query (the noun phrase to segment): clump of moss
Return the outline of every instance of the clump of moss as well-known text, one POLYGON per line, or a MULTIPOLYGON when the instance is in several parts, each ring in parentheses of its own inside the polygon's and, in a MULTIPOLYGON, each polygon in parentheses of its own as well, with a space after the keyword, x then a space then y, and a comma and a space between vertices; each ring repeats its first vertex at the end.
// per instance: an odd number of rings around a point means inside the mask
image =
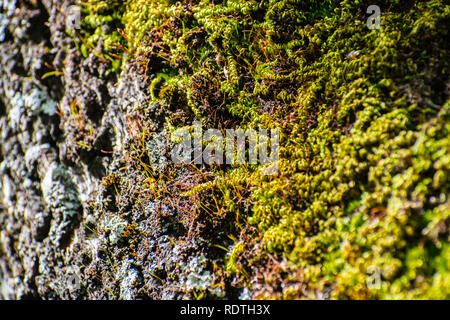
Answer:
MULTIPOLYGON (((107 2, 90 0, 86 22, 95 30, 89 39, 93 43, 99 41, 104 26, 113 22, 123 26, 123 39, 116 39, 115 31, 105 36, 109 43, 121 42, 131 54, 131 59, 150 79, 149 94, 166 113, 167 127, 183 125, 195 116, 211 126, 276 128, 281 129, 280 172, 274 176, 260 176, 258 166, 209 168, 214 176, 185 194, 196 208, 196 216, 233 217, 232 253, 223 253, 223 267, 231 279, 235 275, 259 297, 298 298, 323 296, 325 291, 332 298, 446 298, 450 297, 449 248, 449 179, 450 161, 448 81, 449 73, 447 41, 450 9, 442 0, 402 4, 397 1, 382 1, 381 29, 368 30, 366 7, 357 1, 209 1, 187 2, 137 0, 107 2), (275 280, 268 280, 269 268, 263 263, 268 259, 290 264, 275 280), (263 279, 264 284, 252 288, 251 279, 263 279)), ((161 179, 169 183, 176 179, 172 176, 161 179)))
POLYGON ((89 0, 83 4, 81 29, 72 34, 73 30, 66 30, 72 35, 76 45, 86 59, 91 52, 96 55, 104 61, 112 64, 109 72, 119 72, 122 59, 124 38, 120 31, 124 27, 121 21, 124 10, 124 0, 107 1, 101 0, 89 0))
POLYGON ((362 22, 348 25, 348 16, 338 15, 333 19, 320 21, 300 35, 313 49, 313 58, 301 48, 293 53, 300 68, 293 74, 299 83, 305 83, 296 101, 290 103, 296 109, 293 123, 288 124, 288 135, 282 147, 281 171, 278 177, 268 180, 263 176, 253 190, 254 213, 250 220, 263 230, 265 248, 272 253, 282 253, 292 262, 304 270, 306 282, 314 289, 332 288, 331 298, 414 298, 439 296, 447 298, 449 293, 445 286, 449 279, 446 243, 448 239, 448 215, 449 202, 447 198, 449 169, 445 155, 450 149, 448 142, 448 99, 439 82, 448 78, 448 63, 440 58, 447 52, 446 45, 439 40, 447 34, 446 30, 429 26, 444 25, 449 18, 449 9, 436 1, 428 4, 416 4, 409 12, 385 14, 381 31, 367 32, 362 22), (437 218, 442 228, 441 241, 426 236, 428 230, 434 226, 425 216, 437 218), (381 271, 378 288, 367 288, 372 276, 367 271, 374 268, 381 271), (428 41, 435 41, 436 47, 430 50, 417 28, 424 28, 429 32, 428 41), (440 70, 427 68, 432 61, 440 64, 440 70), (410 96, 411 85, 421 92, 414 97, 410 96), (357 49, 356 58, 348 54, 357 49), (426 16, 426 23, 418 15, 426 16), (426 133, 431 127, 432 137, 426 133))

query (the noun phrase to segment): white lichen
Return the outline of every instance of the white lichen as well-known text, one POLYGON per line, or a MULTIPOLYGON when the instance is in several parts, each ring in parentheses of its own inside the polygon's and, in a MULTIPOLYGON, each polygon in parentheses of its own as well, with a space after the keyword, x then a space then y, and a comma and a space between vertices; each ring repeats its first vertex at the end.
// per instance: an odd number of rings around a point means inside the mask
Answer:
POLYGON ((10 100, 10 105, 12 106, 8 113, 8 122, 9 126, 15 130, 17 130, 22 127, 20 127, 20 122, 27 108, 29 108, 33 115, 46 114, 44 115, 52 116, 56 114, 57 110, 57 104, 54 100, 49 97, 47 93, 36 88, 34 88, 28 92, 24 94, 20 92, 9 91, 5 91, 6 95, 10 100))
POLYGON ((49 97, 47 93, 38 89, 34 88, 34 89, 24 96, 24 100, 25 106, 30 108, 34 113, 43 113, 47 115, 52 116, 56 114, 57 108, 57 104, 54 100, 49 97))
POLYGON ((126 300, 130 300, 133 298, 132 291, 133 293, 133 288, 137 281, 139 277, 139 273, 136 269, 132 267, 134 260, 127 259, 123 261, 121 267, 116 275, 116 279, 120 282, 120 299, 126 300))
POLYGON ((164 130, 159 133, 154 135, 151 140, 148 141, 147 146, 147 151, 149 156, 151 160, 151 164, 154 170, 160 172, 164 170, 168 163, 168 161, 165 155, 166 150, 167 146, 166 131, 164 130))
POLYGON ((50 230, 50 238, 54 244, 59 244, 59 241, 68 229, 75 215, 79 213, 81 207, 81 203, 78 197, 78 190, 71 177, 69 172, 62 166, 56 163, 52 163, 50 166, 41 182, 41 188, 45 202, 52 211, 53 219, 53 223, 50 230))
POLYGON ((202 292, 207 291, 211 294, 221 298, 225 296, 225 294, 221 288, 217 287, 213 288, 214 281, 215 277, 210 271, 206 269, 207 259, 202 253, 200 255, 190 260, 187 265, 180 263, 181 270, 187 274, 187 276, 183 281, 187 290, 192 291, 202 292))
POLYGON ((51 148, 49 144, 44 144, 40 145, 34 146, 28 149, 27 150, 25 154, 25 164, 28 170, 32 172, 35 163, 39 158, 42 154, 43 150, 46 150, 51 148))
POLYGON ((104 229, 103 230, 108 232, 109 230, 109 241, 113 244, 115 244, 121 239, 126 227, 128 224, 128 222, 116 216, 112 217, 105 217, 100 226, 104 229))

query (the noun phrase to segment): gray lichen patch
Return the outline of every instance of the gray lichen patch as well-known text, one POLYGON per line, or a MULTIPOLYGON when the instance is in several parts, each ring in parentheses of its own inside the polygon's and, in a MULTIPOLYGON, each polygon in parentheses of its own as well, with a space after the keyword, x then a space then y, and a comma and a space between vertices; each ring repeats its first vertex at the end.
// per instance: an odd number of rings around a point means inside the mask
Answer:
POLYGON ((35 166, 35 164, 39 159, 45 150, 49 149, 51 148, 49 144, 41 144, 43 145, 39 145, 33 146, 26 151, 25 156, 25 162, 27 169, 31 172, 32 172, 35 166))
POLYGON ((166 166, 167 166, 168 162, 166 154, 168 148, 167 144, 168 140, 166 137, 167 132, 164 129, 163 131, 154 135, 152 139, 148 141, 147 146, 147 150, 149 155, 151 159, 151 163, 154 171, 159 172, 163 171, 166 166))
POLYGON ((120 239, 121 239, 126 227, 128 224, 128 222, 116 216, 112 217, 106 216, 102 222, 101 227, 107 232, 109 232, 109 238, 108 236, 109 241, 113 244, 117 244, 120 239))
POLYGON ((44 114, 48 116, 52 116, 56 114, 57 110, 57 104, 46 92, 41 90, 37 88, 33 88, 23 94, 17 90, 17 92, 11 91, 6 91, 7 97, 8 95, 10 99, 10 103, 12 107, 10 111, 8 116, 10 124, 15 129, 20 123, 20 118, 24 113, 26 109, 30 109, 34 115, 44 114))
POLYGON ((118 298, 125 300, 129 300, 133 299, 133 288, 139 280, 139 273, 137 269, 133 267, 134 260, 129 259, 123 261, 121 267, 116 275, 116 279, 120 281, 120 297, 118 298))
POLYGON ((24 96, 24 102, 25 106, 30 108, 34 114, 38 113, 42 113, 52 117, 56 113, 57 109, 57 104, 54 100, 49 97, 47 93, 36 88, 32 90, 24 96))
POLYGON ((51 210, 53 216, 52 225, 50 229, 50 237, 52 242, 56 245, 61 245, 60 241, 70 230, 76 217, 79 213, 81 208, 81 203, 78 196, 78 191, 68 171, 62 166, 54 162, 49 168, 41 182, 41 187, 44 199, 46 203, 51 210))
POLYGON ((186 264, 180 263, 181 270, 186 274, 185 278, 183 280, 187 290, 192 291, 203 292, 207 291, 212 295, 218 298, 222 298, 226 295, 220 287, 213 288, 215 277, 215 275, 210 272, 206 267, 208 260, 203 254, 201 254, 193 258, 186 264))

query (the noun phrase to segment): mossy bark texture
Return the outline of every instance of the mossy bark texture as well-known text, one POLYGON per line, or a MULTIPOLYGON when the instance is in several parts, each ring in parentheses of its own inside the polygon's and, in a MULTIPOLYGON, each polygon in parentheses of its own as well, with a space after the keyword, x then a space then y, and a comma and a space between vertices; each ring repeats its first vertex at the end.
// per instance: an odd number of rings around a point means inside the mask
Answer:
POLYGON ((450 299, 450 47, 450 5, 443 0, 417 1, 379 0, 375 1, 255 0, 196 1, 114 0, 59 1, 55 0, 0 0, 0 298, 88 299, 450 299), (184 132, 196 139, 195 121, 200 121, 204 130, 250 129, 279 131, 279 156, 276 174, 264 175, 265 163, 207 165, 195 162, 176 165, 170 160, 176 133, 184 132))

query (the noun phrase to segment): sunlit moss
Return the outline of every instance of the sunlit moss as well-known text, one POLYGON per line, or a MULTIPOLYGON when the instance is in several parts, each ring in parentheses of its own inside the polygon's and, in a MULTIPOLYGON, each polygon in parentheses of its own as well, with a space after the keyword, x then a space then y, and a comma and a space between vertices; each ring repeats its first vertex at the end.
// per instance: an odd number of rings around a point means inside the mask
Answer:
MULTIPOLYGON (((189 107, 197 117, 208 120, 222 107, 244 127, 281 128, 280 173, 274 177, 261 176, 254 167, 217 169, 218 178, 213 182, 194 188, 190 193, 209 191, 222 195, 211 207, 234 213, 241 234, 223 266, 230 274, 242 276, 246 281, 265 266, 257 266, 259 251, 245 267, 238 260, 249 252, 245 252, 245 224, 256 226, 262 239, 263 251, 290 262, 292 270, 301 270, 309 288, 308 297, 315 297, 313 291, 331 287, 331 298, 449 298, 449 233, 450 107, 443 83, 448 80, 448 31, 450 7, 439 0, 402 5, 397 1, 382 1, 382 29, 368 30, 366 8, 361 1, 203 1, 196 2, 135 0, 106 2, 90 0, 86 25, 92 30, 87 42, 93 46, 104 37, 105 53, 117 42, 123 43, 132 56, 144 66, 152 80, 149 89, 150 96, 164 106, 183 101, 184 105, 174 105, 179 109, 189 107), (103 27, 109 23, 124 29, 122 36, 115 30, 105 35, 103 27), (372 286, 375 271, 380 280, 372 286)), ((290 289, 278 296, 292 298, 306 294, 290 289)), ((295 281, 294 271, 284 280, 295 281)))

